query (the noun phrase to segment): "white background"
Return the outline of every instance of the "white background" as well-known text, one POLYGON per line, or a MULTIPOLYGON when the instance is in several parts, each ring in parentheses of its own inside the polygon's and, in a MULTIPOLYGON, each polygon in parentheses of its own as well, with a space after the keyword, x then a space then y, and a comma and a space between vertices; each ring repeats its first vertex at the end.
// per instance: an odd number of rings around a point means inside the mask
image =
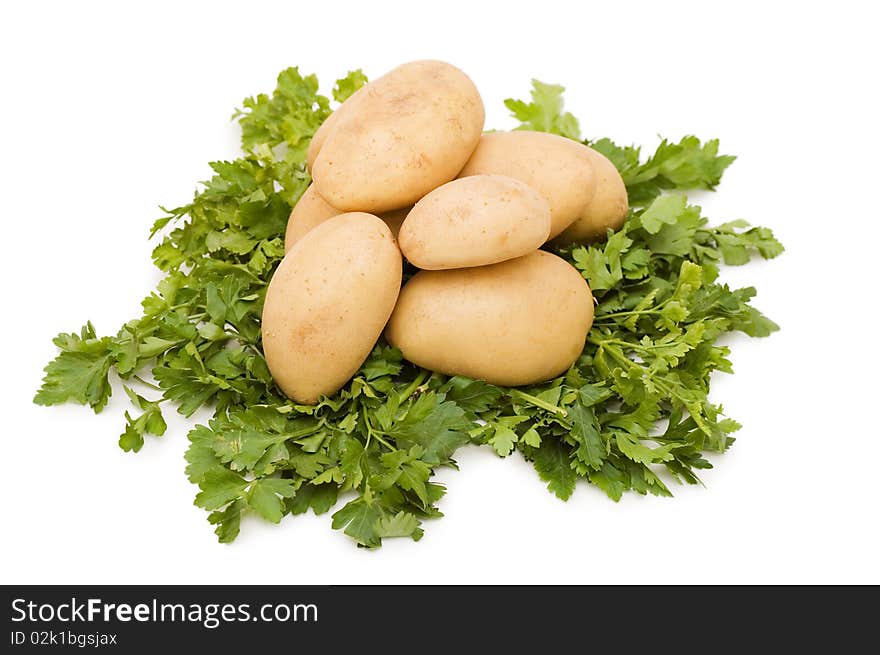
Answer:
POLYGON ((869 3, 707 3, 453 2, 152 2, 137 10, 127 3, 4 3, 0 11, 2 243, 2 525, 0 583, 400 583, 880 582, 878 530, 877 313, 878 170, 877 40, 869 3), (723 151, 739 155, 717 194, 698 195, 708 215, 718 221, 741 217, 773 228, 789 250, 778 260, 724 272, 731 284, 759 286, 757 304, 784 327, 768 340, 731 339, 736 375, 717 378, 712 397, 744 425, 732 450, 703 476, 707 487, 679 488, 675 499, 627 497, 617 505, 584 484, 566 504, 547 493, 530 466, 516 456, 503 460, 473 447, 459 452, 460 471, 443 470, 445 519, 428 523, 423 541, 391 540, 377 553, 360 550, 330 526, 329 515, 286 518, 279 527, 249 519, 234 545, 218 545, 183 471, 187 421, 172 416, 166 437, 149 441, 139 455, 124 454, 116 445, 126 401, 119 392, 99 417, 78 406, 43 408, 30 404, 57 332, 75 330, 88 318, 105 334, 139 313, 139 302, 158 280, 145 236, 159 205, 182 205, 209 174, 208 161, 237 155, 237 130, 227 119, 244 96, 273 89, 276 73, 290 64, 318 74, 328 93, 333 79, 359 66, 372 78, 409 59, 444 58, 468 71, 484 94, 488 127, 511 127, 502 99, 527 96, 531 77, 567 85, 568 108, 579 117, 585 134, 654 147, 658 135, 720 137, 723 151))

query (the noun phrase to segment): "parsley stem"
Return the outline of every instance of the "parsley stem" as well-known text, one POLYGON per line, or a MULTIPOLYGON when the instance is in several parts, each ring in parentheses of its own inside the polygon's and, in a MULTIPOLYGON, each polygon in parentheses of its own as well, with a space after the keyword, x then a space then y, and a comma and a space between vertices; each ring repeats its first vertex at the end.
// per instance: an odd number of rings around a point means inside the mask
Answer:
POLYGON ((671 300, 670 299, 666 299, 652 308, 648 308, 640 310, 633 310, 613 312, 604 313, 597 315, 597 319, 606 318, 613 318, 625 316, 639 315, 658 314, 662 312, 658 311, 671 300))
POLYGON ((562 416, 567 415, 567 412, 563 409, 555 405, 553 405, 535 396, 528 394, 517 389, 513 389, 509 392, 510 396, 519 398, 533 405, 562 416))
POLYGON ((601 314, 596 317, 598 318, 608 318, 632 315, 640 315, 645 314, 658 313, 653 309, 647 309, 645 310, 635 310, 615 312, 610 312, 601 314))
MULTIPOLYGON (((397 449, 380 436, 380 431, 374 427, 369 415, 366 411, 364 411, 364 424, 367 429, 367 439, 364 445, 364 449, 370 448, 370 442, 374 439, 384 446, 389 450, 397 451, 397 449)), ((365 410, 362 404, 360 409, 365 410)))
MULTIPOLYGON (((133 378, 139 382, 152 389, 158 391, 162 391, 162 388, 152 383, 145 380, 141 376, 134 375, 133 378)), ((164 398, 161 400, 165 400, 164 398)))
POLYGON ((365 415, 365 423, 367 430, 367 439, 365 445, 365 449, 369 447, 370 441, 374 438, 393 452, 399 450, 393 446, 379 435, 378 431, 373 427, 369 417, 365 415))
MULTIPOLYGON (((698 424, 700 423, 699 413, 691 411, 685 398, 668 384, 657 378, 652 378, 651 383, 671 399, 677 400, 687 406, 691 415, 698 424)), ((620 363, 631 369, 638 369, 642 374, 648 369, 638 363, 633 361, 621 353, 614 350, 605 348, 605 352, 620 363)), ((620 340, 610 339, 597 341, 590 339, 601 348, 607 343, 616 343, 629 346, 634 346, 634 344, 620 340)))
POLYGON ((615 344, 636 350, 647 352, 651 352, 651 349, 664 344, 656 344, 652 346, 646 346, 640 343, 635 343, 619 339, 615 339, 611 338, 607 339, 596 339, 591 337, 588 340, 597 345, 601 346, 604 344, 615 344))
POLYGON ((211 266, 220 271, 236 271, 241 272, 247 275, 255 281, 264 285, 264 280, 254 273, 244 265, 240 264, 235 264, 228 262, 214 259, 211 266))
POLYGON ((385 446, 390 450, 395 451, 398 449, 394 447, 391 444, 381 437, 375 432, 372 432, 371 435, 378 441, 385 446))
POLYGON ((423 369, 411 384, 401 393, 399 400, 402 403, 412 395, 424 381, 427 376, 427 372, 423 369))

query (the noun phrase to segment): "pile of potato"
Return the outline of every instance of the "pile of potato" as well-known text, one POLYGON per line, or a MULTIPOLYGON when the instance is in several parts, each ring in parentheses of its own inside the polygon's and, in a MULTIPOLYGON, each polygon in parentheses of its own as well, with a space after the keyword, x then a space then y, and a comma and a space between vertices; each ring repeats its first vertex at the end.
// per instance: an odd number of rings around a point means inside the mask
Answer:
POLYGON ((361 366, 382 333, 410 361, 429 370, 511 386, 544 382, 564 372, 579 356, 592 323, 594 303, 591 290, 579 272, 562 259, 539 248, 551 239, 555 245, 604 238, 607 228, 618 229, 628 212, 626 189, 615 167, 605 157, 581 143, 554 135, 527 131, 483 133, 485 107, 473 82, 460 70, 439 60, 406 63, 358 90, 315 133, 307 158, 313 182, 291 213, 286 234, 286 253, 268 287, 262 319, 265 359, 278 386, 292 399, 309 405, 341 388, 361 366), (420 270, 401 288, 403 257, 420 270))

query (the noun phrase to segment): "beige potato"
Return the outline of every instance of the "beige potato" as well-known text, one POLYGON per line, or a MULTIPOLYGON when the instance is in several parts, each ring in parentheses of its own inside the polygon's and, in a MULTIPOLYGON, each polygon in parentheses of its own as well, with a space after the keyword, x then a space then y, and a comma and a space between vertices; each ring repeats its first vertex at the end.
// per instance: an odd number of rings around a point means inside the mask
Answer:
POLYGON ((520 181, 502 175, 476 175, 455 180, 439 187, 417 202, 402 225, 399 236, 399 245, 406 259, 421 269, 434 270, 488 265, 524 255, 539 248, 547 239, 550 229, 550 209, 546 200, 536 191, 520 181))
POLYGON ((619 230, 625 221, 628 211, 628 195, 623 179, 613 163, 600 153, 588 147, 591 154, 596 180, 596 191, 592 199, 580 217, 560 234, 554 241, 554 245, 566 245, 573 242, 582 243, 605 239, 608 229, 619 230))
POLYGON ((315 160, 327 137, 333 129, 333 127, 340 116, 344 116, 352 107, 357 104, 356 97, 364 87, 361 87, 345 100, 334 112, 330 114, 316 131, 311 140, 307 152, 307 166, 309 171, 311 171, 315 160))
POLYGON ((330 127, 312 166, 312 176, 319 192, 330 204, 343 210, 379 213, 412 205, 431 190, 455 178, 477 145, 484 122, 484 106, 475 85, 463 72, 447 63, 436 61, 416 61, 401 66, 363 87, 338 110, 338 117, 330 127))
POLYGON ((549 238, 555 237, 582 215, 596 191, 596 179, 589 149, 581 143, 553 134, 523 130, 508 132, 491 132, 483 135, 475 151, 459 174, 460 178, 481 174, 501 174, 518 179, 538 191, 549 202, 551 214, 551 228, 549 238))
MULTIPOLYGON (((285 237, 285 252, 289 251, 297 241, 313 228, 331 218, 345 213, 326 202, 315 189, 314 185, 310 185, 292 210, 288 220, 285 237)), ((396 239, 401 226, 411 208, 406 208, 383 213, 378 216, 386 223, 396 239)))
POLYGON ((285 252, 289 251, 304 235, 318 225, 333 217, 345 213, 328 204, 318 193, 312 183, 303 194, 292 210, 287 224, 285 236, 285 252))
POLYGON ((314 133, 307 149, 307 169, 311 172, 315 160, 328 135, 332 130, 333 126, 338 119, 340 112, 345 105, 344 103, 331 114, 330 114, 314 133))
POLYGON ((507 386, 514 386, 542 382, 562 374, 581 354, 593 317, 593 300, 590 288, 579 272, 559 257, 543 251, 537 251, 528 255, 489 266, 417 273, 403 288, 386 330, 387 340, 400 349, 405 357, 417 365, 450 375, 457 374, 507 386))
POLYGON ((382 331, 394 307, 400 288, 402 269, 402 258, 388 226, 377 217, 362 213, 347 213, 330 218, 304 235, 284 257, 268 286, 262 317, 262 335, 265 358, 274 380, 286 395, 301 403, 314 404, 320 396, 333 394, 350 379, 366 359, 382 331))

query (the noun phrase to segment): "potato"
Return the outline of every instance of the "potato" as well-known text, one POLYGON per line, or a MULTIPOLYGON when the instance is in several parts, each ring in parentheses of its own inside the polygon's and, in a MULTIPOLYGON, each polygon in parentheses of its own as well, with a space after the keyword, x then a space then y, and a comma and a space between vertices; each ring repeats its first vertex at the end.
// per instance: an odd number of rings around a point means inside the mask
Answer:
POLYGON ((341 110, 345 103, 342 104, 337 110, 330 114, 315 132, 309 144, 307 151, 307 167, 310 172, 313 168, 314 162, 327 136, 332 130, 333 126, 338 119, 341 110))
POLYGON ((436 61, 416 61, 401 66, 363 87, 338 110, 338 117, 328 130, 312 167, 312 175, 318 191, 330 204, 343 210, 379 213, 412 205, 429 191, 455 178, 477 145, 484 122, 484 108, 476 86, 463 72, 447 63, 436 61))
POLYGON ((457 374, 501 385, 512 386, 542 382, 564 373, 582 352, 593 317, 593 300, 591 290, 579 272, 560 258, 544 251, 536 251, 522 257, 483 267, 419 272, 404 286, 386 330, 386 338, 412 362, 427 369, 451 375, 457 374))
POLYGON ((311 171, 315 160, 322 147, 325 140, 333 128, 340 116, 344 116, 357 102, 354 98, 359 94, 363 87, 356 91, 333 112, 324 121, 314 134, 309 144, 307 152, 307 166, 309 171, 311 171))
POLYGON ((547 238, 550 228, 550 209, 548 203, 537 191, 515 179, 499 175, 477 175, 450 182, 436 189, 417 202, 402 225, 399 236, 399 245, 405 257, 416 266, 422 269, 433 270, 488 265, 521 256, 537 249, 547 238))
MULTIPOLYGON (((292 210, 288 220, 285 237, 285 252, 289 251, 298 240, 313 228, 331 218, 344 213, 326 202, 318 193, 314 185, 310 185, 292 210)), ((395 239, 406 216, 411 207, 384 213, 379 216, 389 227, 395 239)))
POLYGON ((262 317, 262 335, 265 358, 274 380, 285 394, 300 403, 314 404, 320 396, 334 393, 351 378, 368 356, 386 324, 395 304, 400 288, 402 269, 402 258, 388 226, 377 217, 362 213, 347 213, 330 218, 304 235, 284 257, 268 286, 262 317))
POLYGON ((285 252, 289 251, 305 234, 318 225, 333 217, 345 213, 328 204, 317 192, 313 183, 308 187, 292 210, 288 221, 285 236, 285 252))
POLYGON ((600 153, 588 147, 591 154, 596 180, 596 191, 592 199, 580 217, 560 234, 554 241, 554 245, 566 245, 573 242, 581 243, 605 239, 608 228, 617 231, 624 224, 628 211, 628 195, 623 179, 613 163, 600 153))
POLYGON ((483 135, 476 149, 460 173, 459 177, 483 174, 501 174, 518 179, 538 191, 549 202, 551 214, 551 228, 549 238, 555 237, 582 215, 595 193, 596 181, 589 149, 576 141, 552 134, 525 130, 508 132, 491 132, 483 135))

